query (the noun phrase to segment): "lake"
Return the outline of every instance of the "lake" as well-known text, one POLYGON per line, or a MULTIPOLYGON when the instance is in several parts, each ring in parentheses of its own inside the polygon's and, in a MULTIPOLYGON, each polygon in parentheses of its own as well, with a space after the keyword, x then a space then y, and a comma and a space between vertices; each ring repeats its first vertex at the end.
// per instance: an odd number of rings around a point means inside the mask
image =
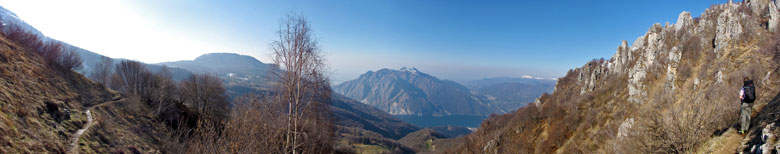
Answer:
POLYGON ((420 127, 424 127, 447 126, 447 125, 460 126, 475 128, 479 127, 483 120, 487 119, 487 116, 481 116, 459 115, 432 116, 405 115, 393 115, 396 117, 406 122, 420 127))

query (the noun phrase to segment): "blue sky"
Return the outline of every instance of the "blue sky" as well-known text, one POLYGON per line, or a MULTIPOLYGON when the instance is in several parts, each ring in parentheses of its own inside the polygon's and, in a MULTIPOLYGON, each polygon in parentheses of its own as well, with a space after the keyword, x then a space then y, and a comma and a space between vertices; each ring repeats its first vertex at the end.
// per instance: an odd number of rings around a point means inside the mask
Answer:
POLYGON ((570 68, 579 67, 594 58, 610 58, 622 40, 628 40, 629 44, 655 23, 675 22, 680 11, 689 11, 695 17, 713 4, 727 2, 723 0, 681 1, 677 0, 585 1, 516 1, 372 0, 325 1, 321 0, 219 0, 127 0, 77 0, 62 2, 55 0, 2 0, 1 4, 47 35, 111 57, 133 59, 151 63, 192 59, 204 53, 219 52, 230 52, 254 56, 264 62, 269 62, 268 43, 272 41, 280 19, 284 15, 293 12, 305 15, 309 20, 328 60, 334 81, 339 82, 356 78, 365 71, 407 66, 416 67, 422 71, 444 79, 460 81, 502 76, 517 77, 525 75, 550 78, 563 76, 570 68))

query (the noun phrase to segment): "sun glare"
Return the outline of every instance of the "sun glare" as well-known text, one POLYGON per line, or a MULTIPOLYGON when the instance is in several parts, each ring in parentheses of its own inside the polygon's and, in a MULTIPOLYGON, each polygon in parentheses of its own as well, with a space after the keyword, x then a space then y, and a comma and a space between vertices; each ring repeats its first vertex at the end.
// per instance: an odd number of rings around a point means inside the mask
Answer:
POLYGON ((33 0, 3 0, 0 4, 10 10, 16 12, 18 16, 48 36, 60 40, 71 43, 88 50, 111 57, 120 57, 152 63, 166 61, 173 57, 186 58, 191 59, 204 52, 216 50, 204 44, 165 30, 159 25, 146 21, 144 17, 138 15, 122 1, 114 0, 85 0, 63 1, 53 0, 49 1, 33 0))

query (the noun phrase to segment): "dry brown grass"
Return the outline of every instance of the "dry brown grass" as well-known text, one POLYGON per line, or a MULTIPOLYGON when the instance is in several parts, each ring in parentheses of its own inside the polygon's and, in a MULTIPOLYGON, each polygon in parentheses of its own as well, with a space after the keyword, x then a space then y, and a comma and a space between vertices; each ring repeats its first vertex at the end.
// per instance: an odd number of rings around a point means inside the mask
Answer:
MULTIPOLYGON (((470 141, 458 151, 470 153, 496 152, 501 153, 688 153, 701 152, 703 146, 712 146, 712 140, 725 138, 719 136, 737 121, 739 103, 735 93, 740 89, 742 77, 749 77, 763 83, 756 82, 758 99, 754 108, 759 108, 768 102, 769 98, 778 91, 777 71, 779 67, 776 57, 780 56, 779 46, 774 35, 762 28, 760 23, 762 16, 753 18, 752 13, 741 6, 737 12, 745 14, 740 22, 745 26, 745 34, 740 36, 721 52, 719 57, 712 51, 714 47, 711 38, 715 37, 714 21, 724 9, 714 5, 695 24, 706 24, 700 31, 688 30, 674 32, 665 27, 651 29, 665 39, 664 45, 655 55, 655 64, 647 66, 648 73, 642 83, 647 96, 641 99, 645 103, 637 104, 627 102, 627 91, 628 70, 620 70, 624 73, 611 74, 596 81, 596 88, 584 94, 578 93, 583 85, 578 78, 583 70, 594 70, 601 66, 600 61, 592 61, 581 68, 569 71, 565 77, 559 79, 555 93, 541 97, 539 106, 532 104, 508 115, 496 116, 486 120, 478 131, 466 137, 470 141), (668 81, 667 68, 674 62, 668 60, 669 52, 674 47, 680 48, 682 54, 673 82, 668 81), (625 136, 619 136, 621 124, 631 117, 635 122, 623 132, 625 136)), ((635 54, 634 60, 643 60, 642 54, 635 54)), ((728 147, 734 146, 730 139, 723 142, 729 142, 728 147)), ((644 48, 635 53, 645 53, 644 48)))
POLYGON ((64 72, 68 72, 72 70, 79 70, 82 66, 82 60, 73 47, 66 47, 63 42, 57 40, 46 38, 45 36, 39 35, 25 29, 16 23, 7 23, 7 25, 0 27, 0 32, 7 38, 15 42, 29 52, 35 53, 43 57, 43 60, 54 69, 64 72))
POLYGON ((718 154, 734 154, 741 145, 742 140, 743 141, 744 137, 738 134, 736 129, 731 128, 722 134, 724 135, 714 137, 710 140, 704 143, 697 151, 697 153, 718 154))
MULTIPOLYGON (((108 91, 101 86, 93 83, 87 79, 70 70, 64 71, 55 70, 51 62, 37 52, 38 48, 49 48, 46 50, 56 50, 58 45, 52 44, 45 46, 36 39, 33 34, 19 30, 10 30, 4 27, 3 35, 0 39, 0 145, 0 153, 64 153, 69 139, 77 129, 81 128, 85 121, 83 114, 85 107, 104 102, 114 98, 115 94, 108 91)), ((124 134, 118 138, 113 138, 110 140, 139 140, 144 132, 129 134, 124 134)), ((120 142, 117 147, 127 146, 144 147, 149 147, 151 142, 120 142)), ((127 127, 111 127, 97 130, 127 130, 127 127)), ((91 142, 96 140, 81 138, 85 142, 91 142)), ((106 143, 95 144, 105 147, 106 143)), ((91 149, 88 147, 80 147, 84 149, 91 149)))

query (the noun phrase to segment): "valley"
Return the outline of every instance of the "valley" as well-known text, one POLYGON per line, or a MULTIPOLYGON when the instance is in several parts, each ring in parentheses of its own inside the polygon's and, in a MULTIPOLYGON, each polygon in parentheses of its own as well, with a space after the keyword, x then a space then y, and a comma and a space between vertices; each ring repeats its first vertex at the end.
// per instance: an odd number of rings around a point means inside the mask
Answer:
MULTIPOLYGON (((0 153, 282 153, 286 154, 465 153, 776 153, 780 148, 780 47, 780 0, 729 1, 720 2, 597 2, 581 3, 491 2, 411 2, 407 1, 345 2, 156 2, 91 3, 104 8, 96 12, 80 11, 86 15, 53 20, 49 17, 62 17, 23 1, 0 1, 0 153), (662 13, 698 5, 702 11, 681 11, 672 23, 658 23, 662 13), (635 40, 615 41, 646 28, 635 40), (609 52, 600 51, 604 39, 620 43, 610 44, 609 52), (131 26, 105 25, 109 21, 131 26), (609 58, 596 58, 608 52, 609 58), (351 79, 333 78, 353 75, 351 79), (573 22, 581 26, 563 26, 573 22), (296 10, 280 14, 283 9, 296 10)), ((59 5, 89 10, 91 6, 77 7, 62 1, 59 5)))
POLYGON ((485 116, 458 115, 443 115, 439 116, 425 115, 394 115, 394 117, 398 118, 406 122, 422 127, 427 127, 448 126, 448 125, 465 127, 472 128, 477 128, 480 124, 484 120, 488 118, 485 116))

